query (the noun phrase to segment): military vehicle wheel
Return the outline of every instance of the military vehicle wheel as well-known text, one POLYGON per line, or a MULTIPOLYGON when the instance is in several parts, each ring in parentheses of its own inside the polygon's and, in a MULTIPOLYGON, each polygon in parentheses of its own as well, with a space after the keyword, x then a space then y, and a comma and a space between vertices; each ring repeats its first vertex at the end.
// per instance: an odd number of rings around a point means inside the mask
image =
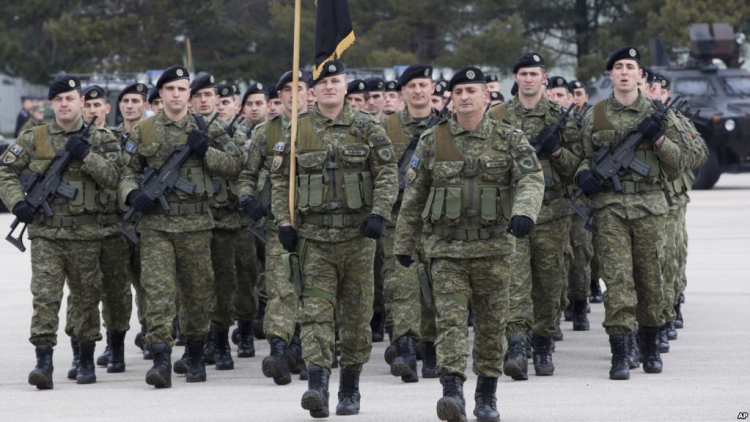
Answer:
POLYGON ((708 145, 709 155, 707 162, 700 168, 694 171, 696 178, 693 184, 693 188, 699 190, 707 190, 712 188, 716 184, 721 174, 718 153, 715 147, 708 145))

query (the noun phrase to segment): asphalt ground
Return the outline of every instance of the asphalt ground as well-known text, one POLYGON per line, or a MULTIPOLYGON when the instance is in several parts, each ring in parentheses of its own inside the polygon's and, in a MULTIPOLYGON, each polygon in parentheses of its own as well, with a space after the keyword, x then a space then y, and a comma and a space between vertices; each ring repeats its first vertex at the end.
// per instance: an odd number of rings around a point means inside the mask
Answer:
MULTIPOLYGON (((633 370, 629 381, 609 381, 610 356, 608 339, 602 327, 603 305, 592 304, 590 332, 574 332, 570 323, 563 323, 564 341, 558 343, 553 359, 557 370, 552 378, 531 376, 528 381, 514 381, 504 376, 498 383, 498 405, 503 421, 735 421, 750 412, 750 210, 750 175, 724 175, 714 190, 693 192, 688 214, 689 244, 687 301, 683 306, 685 325, 668 354, 663 355, 664 371, 659 375, 646 374, 640 369, 633 370)), ((126 342, 126 373, 110 374, 98 367, 96 385, 77 385, 65 377, 73 355, 61 326, 54 358, 54 390, 42 392, 27 384, 28 373, 35 365, 34 347, 28 342, 31 308, 29 252, 21 253, 8 243, 0 241, 0 421, 244 421, 305 421, 312 420, 299 404, 307 382, 295 380, 288 386, 277 386, 262 376, 260 362, 270 349, 265 341, 256 341, 256 358, 236 359, 234 371, 218 371, 209 366, 207 383, 187 384, 182 376, 173 375, 172 389, 156 390, 143 382, 151 362, 143 360, 133 341, 138 325, 134 314, 126 342)), ((390 375, 382 356, 387 343, 374 343, 372 356, 361 377, 362 409, 359 416, 335 417, 339 370, 334 370, 331 377, 331 419, 364 421, 436 421, 435 405, 442 392, 438 379, 422 379, 417 384, 405 384, 390 375)), ((475 375, 471 374, 464 387, 469 420, 473 420, 475 375)), ((12 215, 1 214, 0 227, 9 227, 12 215)), ((173 360, 182 355, 183 347, 174 348, 173 360)), ((98 343, 97 356, 105 346, 98 343)))

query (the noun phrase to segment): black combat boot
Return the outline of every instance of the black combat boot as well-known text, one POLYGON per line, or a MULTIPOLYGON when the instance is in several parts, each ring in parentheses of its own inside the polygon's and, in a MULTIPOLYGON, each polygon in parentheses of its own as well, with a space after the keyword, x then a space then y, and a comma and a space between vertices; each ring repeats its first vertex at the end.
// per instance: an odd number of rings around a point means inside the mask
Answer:
POLYGON ((71 380, 75 380, 77 375, 78 367, 80 360, 79 343, 77 337, 71 337, 71 345, 73 353, 73 360, 71 364, 71 368, 69 369, 67 377, 71 380))
POLYGON ((165 343, 156 343, 150 346, 154 357, 154 362, 152 368, 150 368, 146 375, 146 383, 155 387, 156 388, 169 388, 172 386, 171 381, 171 348, 165 343))
POLYGON ((403 382, 411 383, 412 382, 418 382, 419 378, 417 373, 416 352, 413 339, 408 334, 402 336, 396 341, 397 351, 397 356, 393 359, 393 363, 391 364, 390 371, 393 376, 400 376, 403 382))
POLYGON ((497 409, 496 401, 497 377, 490 377, 478 376, 475 394, 475 407, 474 414, 477 418, 477 422, 500 422, 500 415, 497 409))
POLYGON ((37 345, 35 348, 37 363, 34 369, 30 373, 28 377, 29 384, 36 386, 36 388, 41 390, 53 388, 53 350, 51 346, 47 345, 37 345))
POLYGON ((589 303, 603 303, 603 294, 601 289, 599 279, 592 279, 590 285, 590 292, 589 303))
POLYGON ((336 415, 354 415, 359 414, 360 408, 360 400, 361 396, 359 390, 359 385, 360 371, 352 371, 345 368, 342 368, 340 372, 340 383, 338 395, 339 402, 336 409, 336 415))
POLYGON ((552 339, 547 337, 542 337, 535 334, 533 339, 534 343, 533 349, 533 359, 535 372, 537 376, 544 376, 553 375, 555 367, 552 361, 551 350, 550 351, 552 339))
MULTIPOLYGON (((560 319, 559 315, 555 322, 556 329, 552 336, 552 338, 555 342, 562 341, 564 340, 564 336, 561 330, 560 325, 560 319)), ((552 352, 554 352, 554 344, 552 347, 552 352)))
POLYGON ((256 339, 267 339, 264 331, 264 319, 266 308, 266 301, 259 301, 256 317, 252 320, 252 330, 254 335, 256 339))
POLYGON ((303 395, 301 401, 302 408, 310 412, 311 417, 316 418, 327 418, 329 415, 329 394, 328 387, 329 383, 330 371, 317 365, 310 365, 308 369, 309 373, 308 389, 303 395))
POLYGON ((206 372, 205 363, 203 359, 204 353, 204 341, 187 340, 186 348, 190 358, 189 357, 186 375, 186 380, 188 383, 199 382, 206 382, 206 372))
POLYGON ((220 332, 215 332, 216 345, 215 352, 215 361, 217 370, 230 370, 234 369, 234 364, 229 343, 228 335, 228 331, 224 331, 220 332))
POLYGON ((633 330, 627 336, 627 350, 629 361, 629 369, 635 369, 640 366, 641 358, 637 337, 637 331, 633 330))
POLYGON ((468 422, 465 410, 465 400, 463 394, 463 380, 459 377, 455 375, 443 375, 440 380, 443 387, 443 397, 437 402, 437 413, 439 420, 451 422, 468 422))
POLYGON ((107 367, 108 364, 111 358, 111 334, 110 330, 106 330, 106 345, 105 349, 103 353, 97 357, 96 362, 97 366, 107 367))
POLYGON ((179 346, 186 346, 186 339, 180 328, 179 315, 178 315, 173 318, 173 322, 172 333, 174 340, 174 345, 179 346))
POLYGON ((685 302, 685 297, 684 293, 680 293, 678 297, 678 303, 680 304, 684 304, 685 302))
POLYGON ((155 358, 154 357, 149 344, 148 343, 144 343, 144 347, 142 351, 144 361, 145 360, 152 360, 155 358))
POLYGON ((108 332, 110 335, 110 358, 107 367, 107 373, 120 373, 125 372, 124 353, 124 343, 126 332, 108 332))
POLYGON ((299 380, 308 380, 308 374, 306 365, 302 357, 302 348, 299 328, 297 328, 289 345, 287 348, 287 363, 292 374, 300 374, 299 380))
POLYGON ((666 331, 667 339, 671 341, 673 340, 677 340, 678 336, 676 329, 674 320, 666 323, 666 331))
POLYGON ((503 372, 515 380, 528 380, 528 372, 526 352, 525 336, 511 336, 508 340, 508 350, 503 368, 503 372))
POLYGON ((76 384, 91 384, 96 382, 94 355, 96 343, 85 344, 79 341, 80 357, 80 361, 76 377, 76 384))
POLYGON ((182 375, 187 373, 187 369, 189 365, 190 357, 187 348, 186 348, 181 358, 176 361, 173 366, 174 373, 182 375))
POLYGON ((659 327, 658 336, 658 348, 660 353, 669 353, 670 347, 669 341, 667 335, 667 328, 666 324, 659 327))
POLYGON ((238 339, 237 343, 238 348, 237 352, 237 356, 241 358, 253 357, 255 356, 254 339, 252 329, 252 321, 238 321, 238 339))
POLYGON ((564 320, 570 322, 568 321, 573 321, 573 303, 571 300, 570 302, 566 307, 563 312, 564 320))
POLYGON ((370 323, 371 327, 372 335, 372 343, 381 342, 384 340, 384 336, 385 330, 384 326, 385 312, 381 311, 382 312, 374 312, 373 316, 370 323))
POLYGON ((139 348, 139 349, 144 350, 145 341, 145 337, 147 330, 146 326, 145 324, 141 324, 141 329, 139 333, 136 336, 134 340, 135 345, 139 348))
POLYGON ((674 306, 675 311, 676 313, 676 317, 674 323, 676 329, 682 329, 684 326, 683 316, 681 312, 681 305, 679 302, 678 304, 674 306))
POLYGON ((586 311, 587 302, 584 298, 584 300, 577 300, 573 302, 573 331, 588 331, 590 327, 586 311))
POLYGON ((610 379, 615 380, 628 380, 630 375, 629 371, 630 365, 628 354, 629 340, 629 335, 610 335, 609 338, 612 356, 611 363, 612 365, 609 374, 610 379))
POLYGON ((661 373, 663 365, 658 346, 659 327, 652 327, 640 326, 639 335, 639 345, 640 351, 643 357, 643 368, 645 373, 661 373))
POLYGON ((473 327, 474 323, 474 313, 473 308, 470 303, 469 307, 469 311, 467 319, 467 326, 469 327, 473 327))
POLYGON ((205 344, 204 342, 203 356, 203 360, 205 364, 212 365, 216 363, 215 357, 217 345, 216 346, 217 338, 217 332, 212 330, 207 334, 205 344))
POLYGON ((384 358, 389 367, 392 363, 397 354, 397 347, 395 343, 392 343, 386 347, 384 354, 384 358))
POLYGON ((437 364, 436 347, 434 342, 423 341, 421 342, 422 356, 422 378, 438 378, 437 371, 437 364))
POLYGON ((532 358, 533 342, 533 331, 530 330, 526 332, 526 343, 525 341, 526 349, 526 353, 527 359, 528 359, 532 358))
POLYGON ((270 356, 265 357, 262 362, 262 372, 267 377, 271 377, 277 385, 285 385, 291 383, 291 377, 286 357, 287 351, 287 346, 283 339, 273 336, 269 338, 270 348, 270 356))

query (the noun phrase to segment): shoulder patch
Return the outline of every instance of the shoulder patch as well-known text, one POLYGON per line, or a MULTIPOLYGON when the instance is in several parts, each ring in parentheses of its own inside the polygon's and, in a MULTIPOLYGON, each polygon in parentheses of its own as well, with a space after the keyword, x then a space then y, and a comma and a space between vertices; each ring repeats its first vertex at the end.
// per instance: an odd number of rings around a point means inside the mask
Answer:
POLYGON ((20 155, 22 153, 23 149, 24 148, 17 143, 15 143, 9 148, 10 152, 11 152, 16 155, 20 155))
POLYGON ((3 159, 3 164, 10 164, 14 163, 17 159, 17 156, 13 154, 8 151, 5 155, 3 159))
POLYGON ((253 144, 252 140, 247 140, 244 145, 245 148, 249 150, 252 146, 253 144))
POLYGON ((417 168, 418 168, 420 160, 416 155, 414 155, 411 161, 411 166, 416 169, 417 168))
POLYGON ((137 148, 135 144, 129 141, 126 144, 125 149, 128 153, 132 153, 131 154, 135 152, 137 148))
POLYGON ((277 171, 281 166, 283 162, 283 157, 278 155, 274 157, 272 164, 272 171, 277 171))
POLYGON ((278 152, 284 152, 286 147, 284 142, 279 142, 274 146, 274 150, 278 152))

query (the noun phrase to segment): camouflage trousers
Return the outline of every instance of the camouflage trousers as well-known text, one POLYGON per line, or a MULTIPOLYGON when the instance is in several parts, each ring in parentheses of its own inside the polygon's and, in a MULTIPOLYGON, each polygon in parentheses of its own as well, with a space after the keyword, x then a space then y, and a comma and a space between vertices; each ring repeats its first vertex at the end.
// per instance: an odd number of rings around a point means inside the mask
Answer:
MULTIPOLYGON (((268 298, 266 286, 265 272, 266 258, 266 246, 256 239, 255 243, 258 267, 258 280, 256 285, 255 294, 258 303, 262 302, 267 303, 268 298)), ((273 224, 266 224, 266 237, 270 243, 270 238, 276 236, 275 227, 268 229, 273 224), (268 233, 272 233, 270 237, 268 233)))
MULTIPOLYGON (((385 264, 385 247, 384 242, 386 238, 381 238, 376 240, 376 249, 374 261, 374 288, 373 313, 383 312, 386 311, 384 300, 384 288, 386 275, 385 264)), ((390 315, 387 321, 391 322, 390 315)))
POLYGON ((679 262, 675 292, 675 298, 674 305, 676 305, 680 294, 684 293, 687 284, 686 269, 686 264, 688 252, 688 236, 686 222, 686 216, 687 206, 678 209, 677 240, 676 239, 677 252, 677 258, 679 262))
POLYGON ((100 269, 100 259, 102 247, 102 240, 52 240, 39 237, 31 239, 31 258, 32 272, 31 287, 33 312, 31 322, 31 334, 29 341, 35 345, 56 345, 59 322, 58 316, 63 296, 63 289, 66 282, 70 291, 68 320, 72 323, 70 335, 77 337, 81 343, 89 344, 101 340, 99 303, 102 298, 102 273, 100 269))
POLYGON ((591 270, 590 265, 593 255, 592 233, 584 229, 584 220, 573 215, 570 232, 570 242, 572 250, 572 259, 570 262, 567 287, 567 297, 571 302, 577 300, 587 300, 590 293, 591 270))
POLYGON ((213 291, 209 312, 211 323, 210 329, 213 331, 222 332, 228 331, 229 327, 233 325, 234 293, 237 287, 237 267, 236 260, 238 231, 234 230, 216 229, 212 229, 211 245, 211 258, 214 276, 213 291))
POLYGON ((674 308, 677 302, 684 275, 685 262, 686 258, 686 249, 684 255, 682 249, 684 220, 686 206, 671 209, 666 218, 666 238, 667 246, 665 250, 663 266, 663 276, 664 282, 663 293, 664 301, 663 314, 666 321, 669 322, 676 320, 676 312, 674 308))
POLYGON ((145 326, 146 322, 146 313, 145 292, 140 282, 141 274, 141 263, 140 244, 134 245, 129 242, 132 280, 132 285, 135 292, 135 301, 137 309, 137 317, 140 324, 145 326))
POLYGON ((244 227, 237 233, 236 240, 236 253, 235 258, 237 282, 234 294, 234 319, 241 321, 249 321, 254 318, 257 310, 257 298, 256 287, 258 283, 259 273, 255 236, 244 227))
POLYGON ((300 318, 300 303, 299 296, 289 278, 285 277, 282 265, 281 255, 286 253, 278 239, 277 231, 267 230, 267 240, 265 255, 266 260, 265 275, 267 299, 266 312, 263 327, 267 338, 274 337, 280 338, 289 344, 291 341, 300 318))
POLYGON ((565 216, 535 226, 531 234, 526 238, 516 240, 516 250, 512 257, 513 274, 511 281, 511 313, 508 320, 512 323, 507 332, 508 336, 524 334, 530 326, 533 332, 542 337, 551 337, 556 329, 556 321, 561 310, 561 302, 568 275, 566 254, 570 249, 570 233, 571 216, 565 216), (530 293, 531 300, 526 296, 530 293), (527 319, 533 314, 533 319, 527 319))
POLYGON ((334 352, 337 321, 340 337, 340 367, 355 371, 361 371, 364 365, 369 359, 372 347, 370 322, 372 315, 373 291, 374 287, 373 270, 376 241, 362 236, 342 242, 323 242, 312 240, 307 240, 303 269, 304 276, 302 296, 303 312, 301 323, 301 336, 304 361, 309 365, 314 364, 330 370, 334 352))
POLYGON ((468 328, 467 324, 468 312, 468 301, 471 300, 474 316, 473 372, 478 376, 497 377, 502 375, 503 358, 507 345, 505 334, 509 305, 509 289, 511 281, 511 255, 502 255, 482 258, 435 258, 431 260, 430 271, 432 279, 437 315, 437 335, 436 343, 438 370, 439 375, 457 375, 466 380, 465 372, 469 353, 468 328))
POLYGON ((595 217, 598 233, 595 237, 595 244, 602 278, 607 288, 604 294, 605 316, 603 325, 608 335, 624 335, 634 330, 636 322, 649 327, 661 326, 664 322, 663 309, 663 288, 662 263, 664 258, 666 230, 666 215, 653 215, 632 219, 624 218, 609 207, 596 210, 595 217))
POLYGON ((172 320, 177 313, 175 299, 179 294, 180 302, 180 327, 187 340, 203 341, 209 329, 209 319, 208 314, 213 294, 214 275, 211 260, 211 230, 190 232, 172 233, 148 229, 141 229, 141 247, 142 265, 141 284, 144 289, 146 305, 146 323, 148 330, 145 342, 152 344, 163 342, 172 345, 172 320))

